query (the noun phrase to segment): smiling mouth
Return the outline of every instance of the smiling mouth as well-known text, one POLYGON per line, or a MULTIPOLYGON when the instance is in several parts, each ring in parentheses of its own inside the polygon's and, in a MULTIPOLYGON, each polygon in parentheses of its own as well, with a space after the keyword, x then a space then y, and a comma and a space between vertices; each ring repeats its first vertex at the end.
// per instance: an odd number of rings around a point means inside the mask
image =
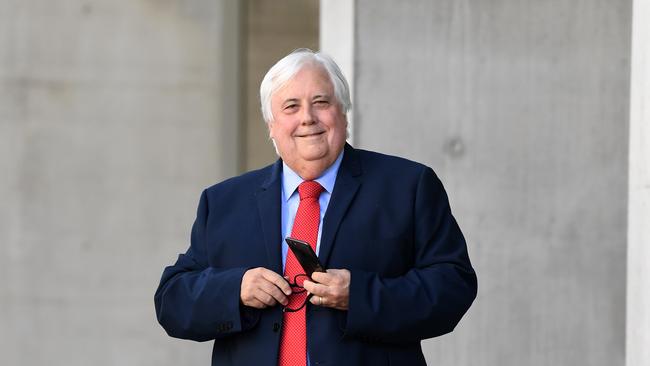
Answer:
POLYGON ((316 132, 307 134, 300 135, 296 135, 296 137, 312 137, 321 135, 325 133, 325 131, 318 131, 320 132, 316 132))

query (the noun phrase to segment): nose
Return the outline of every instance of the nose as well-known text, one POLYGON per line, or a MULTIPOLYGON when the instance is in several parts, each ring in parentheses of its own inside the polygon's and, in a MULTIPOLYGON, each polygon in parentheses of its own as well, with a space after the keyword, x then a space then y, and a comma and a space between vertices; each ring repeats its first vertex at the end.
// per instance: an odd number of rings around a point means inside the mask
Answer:
POLYGON ((301 119, 301 124, 304 125, 310 125, 316 123, 316 118, 312 107, 309 103, 305 108, 302 109, 302 112, 300 117, 301 119))

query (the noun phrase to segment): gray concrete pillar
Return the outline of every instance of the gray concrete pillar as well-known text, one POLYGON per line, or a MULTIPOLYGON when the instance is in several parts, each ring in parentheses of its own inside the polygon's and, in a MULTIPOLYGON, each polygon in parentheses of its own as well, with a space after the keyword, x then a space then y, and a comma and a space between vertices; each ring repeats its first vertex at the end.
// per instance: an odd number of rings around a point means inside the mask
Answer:
POLYGON ((4 365, 128 366, 208 364, 211 346, 170 339, 156 323, 152 297, 163 268, 189 245, 189 231, 202 187, 236 173, 238 131, 238 59, 238 2, 229 0, 157 1, 86 1, 0 0, 0 225, 0 362, 4 365))
POLYGON ((629 158, 628 233, 627 303, 627 332, 626 363, 629 366, 650 365, 650 270, 648 266, 650 259, 650 93, 650 0, 634 0, 632 44, 631 96, 630 113, 629 158))
MULTIPOLYGON (((338 64, 349 83, 352 105, 355 103, 354 97, 355 93, 354 86, 354 51, 355 47, 354 43, 355 11, 355 1, 349 0, 325 0, 320 2, 320 49, 332 57, 338 64)), ((348 113, 348 142, 354 142, 354 128, 353 113, 348 113)))
POLYGON ((447 188, 453 210, 466 236, 479 279, 479 293, 476 303, 453 334, 423 342, 428 362, 435 365, 540 365, 623 365, 625 357, 626 231, 628 176, 628 114, 631 1, 517 1, 513 0, 467 1, 419 1, 357 0, 355 11, 355 145, 427 162, 438 173, 447 188))

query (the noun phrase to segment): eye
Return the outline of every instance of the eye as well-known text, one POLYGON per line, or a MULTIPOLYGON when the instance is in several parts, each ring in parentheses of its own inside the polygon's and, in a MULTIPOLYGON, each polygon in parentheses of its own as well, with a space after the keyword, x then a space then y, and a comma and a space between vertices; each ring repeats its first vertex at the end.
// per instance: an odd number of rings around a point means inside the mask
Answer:
POLYGON ((316 100, 315 102, 314 100, 314 105, 318 107, 324 107, 329 106, 329 101, 327 100, 316 100))
POLYGON ((289 104, 284 107, 283 110, 288 112, 292 111, 296 109, 298 105, 291 103, 293 104, 289 104))

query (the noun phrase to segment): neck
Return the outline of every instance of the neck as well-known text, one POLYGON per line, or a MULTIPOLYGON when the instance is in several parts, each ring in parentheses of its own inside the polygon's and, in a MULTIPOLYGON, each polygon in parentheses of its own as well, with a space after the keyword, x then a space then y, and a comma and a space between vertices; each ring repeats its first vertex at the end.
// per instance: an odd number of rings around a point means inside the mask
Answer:
POLYGON ((304 180, 314 180, 322 176, 324 172, 334 164, 341 154, 342 148, 338 153, 333 156, 326 156, 320 159, 310 160, 305 160, 300 158, 294 159, 283 159, 283 161, 291 170, 297 174, 304 180))
POLYGON ((306 180, 313 180, 319 178, 323 173, 333 162, 327 162, 318 160, 320 161, 313 161, 301 162, 297 164, 297 166, 287 163, 287 165, 303 179, 306 180))

